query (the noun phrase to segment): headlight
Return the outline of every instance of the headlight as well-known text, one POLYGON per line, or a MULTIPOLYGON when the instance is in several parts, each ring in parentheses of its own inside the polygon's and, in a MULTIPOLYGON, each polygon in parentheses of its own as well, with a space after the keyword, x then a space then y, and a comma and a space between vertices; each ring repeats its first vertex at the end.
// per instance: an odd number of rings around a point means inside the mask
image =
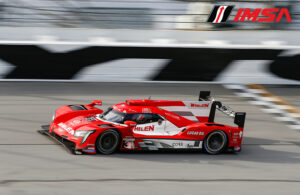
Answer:
POLYGON ((82 145, 85 141, 86 141, 90 134, 94 133, 95 131, 94 130, 90 130, 84 131, 78 130, 80 131, 75 131, 74 136, 77 137, 82 137, 83 138, 81 142, 82 145))
POLYGON ((86 137, 84 136, 90 132, 92 131, 75 131, 74 136, 77 137, 86 137))

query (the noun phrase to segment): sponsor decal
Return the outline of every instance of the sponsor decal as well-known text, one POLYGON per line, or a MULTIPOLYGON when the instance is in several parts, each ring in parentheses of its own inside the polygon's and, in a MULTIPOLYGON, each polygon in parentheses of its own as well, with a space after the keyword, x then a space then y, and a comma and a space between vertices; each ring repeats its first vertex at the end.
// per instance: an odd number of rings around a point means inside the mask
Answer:
POLYGON ((59 126, 69 133, 70 134, 74 135, 74 131, 70 126, 69 128, 66 124, 62 123, 59 123, 58 126, 59 126))
POLYGON ((137 112, 137 111, 129 108, 128 111, 133 112, 137 112))
POLYGON ((234 135, 233 133, 234 137, 238 137, 241 138, 243 134, 243 132, 241 131, 238 133, 234 133, 234 135))
POLYGON ((130 140, 124 140, 123 143, 123 147, 127 149, 135 149, 135 145, 134 141, 130 140))
POLYGON ((125 138, 123 140, 123 147, 127 149, 134 149, 136 148, 135 143, 135 138, 132 136, 125 136, 125 138))
POLYGON ((183 143, 181 142, 176 142, 171 145, 174 147, 184 146, 183 145, 183 143))
POLYGON ((234 151, 240 151, 240 147, 239 146, 235 146, 234 149, 234 151))
POLYGON ((187 135, 204 135, 204 132, 196 131, 189 131, 188 130, 187 135))
POLYGON ((132 130, 134 131, 154 131, 154 125, 150 125, 150 126, 139 127, 137 126, 132 130))
POLYGON ((142 142, 138 142, 138 143, 142 149, 155 150, 157 150, 161 148, 175 148, 186 149, 195 148, 199 149, 202 148, 202 141, 198 140, 194 141, 195 140, 177 140, 153 139, 146 139, 142 142))
MULTIPOLYGON (((291 22, 292 20, 288 9, 286 8, 258 8, 254 9, 246 8, 239 8, 232 22, 279 22, 284 18, 286 21, 291 22)), ((231 6, 214 6, 214 7, 207 21, 208 22, 213 23, 217 23, 226 22, 229 17, 234 6, 229 5, 231 6)))
POLYGON ((207 104, 197 104, 191 103, 190 106, 192 108, 208 108, 209 106, 208 102, 207 104))
POLYGON ((281 8, 283 9, 275 8, 266 8, 264 9, 260 8, 254 9, 251 13, 251 9, 249 8, 240 8, 237 13, 233 21, 236 22, 244 22, 247 18, 247 21, 254 22, 280 22, 283 17, 284 16, 288 22, 291 22, 292 21, 288 10, 287 8, 281 8), (259 17, 259 16, 263 16, 264 17, 259 17), (276 16, 277 14, 277 18, 276 16))
POLYGON ((216 23, 226 22, 226 21, 228 18, 230 14, 233 9, 234 6, 214 6, 214 7, 207 21, 207 22, 216 23))

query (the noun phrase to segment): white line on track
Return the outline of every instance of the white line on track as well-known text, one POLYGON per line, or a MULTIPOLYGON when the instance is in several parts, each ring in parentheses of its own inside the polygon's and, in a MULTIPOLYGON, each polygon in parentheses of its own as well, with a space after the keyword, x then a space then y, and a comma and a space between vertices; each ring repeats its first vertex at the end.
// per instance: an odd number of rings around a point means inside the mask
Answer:
POLYGON ((262 87, 260 88, 262 89, 251 89, 251 88, 244 85, 236 85, 238 86, 230 85, 224 85, 226 88, 231 89, 236 91, 235 94, 242 97, 248 98, 252 99, 248 102, 250 103, 259 106, 261 106, 261 110, 267 113, 275 115, 274 118, 285 123, 289 127, 296 130, 300 130, 300 126, 299 113, 293 113, 288 111, 291 110, 295 110, 295 107, 291 105, 287 104, 279 98, 269 92, 262 87), (268 97, 264 97, 260 95, 264 94, 268 95, 268 97))

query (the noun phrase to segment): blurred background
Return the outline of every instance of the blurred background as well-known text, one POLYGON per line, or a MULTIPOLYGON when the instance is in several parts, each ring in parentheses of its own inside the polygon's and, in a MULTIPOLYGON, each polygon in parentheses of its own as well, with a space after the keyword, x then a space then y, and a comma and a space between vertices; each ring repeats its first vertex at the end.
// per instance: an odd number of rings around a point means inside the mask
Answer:
POLYGON ((300 2, 297 0, 247 0, 231 1, 197 0, 2 0, 0 4, 0 25, 11 27, 47 27, 78 28, 123 29, 167 29, 190 30, 209 30, 242 29, 299 29, 300 2), (293 20, 290 24, 284 20, 279 23, 241 23, 221 25, 214 25, 206 23, 207 18, 215 4, 222 5, 234 5, 233 16, 239 8, 288 8, 293 20))
POLYGON ((238 1, 154 0, 1 0, 0 8, 0 78, 5 80, 12 79, 37 79, 91 81, 119 81, 123 82, 132 81, 176 81, 185 82, 190 81, 228 83, 296 84, 300 81, 299 51, 300 47, 299 31, 300 27, 300 0, 242 0, 238 1), (293 20, 289 23, 284 15, 279 22, 232 22, 239 8, 287 8, 293 20), (233 5, 234 8, 227 22, 216 24, 206 22, 212 10, 215 5, 233 5))
MULTIPOLYGON (((0 5, 0 40, 5 44, 30 44, 55 53, 64 53, 77 50, 84 47, 93 46, 127 46, 147 46, 151 48, 158 46, 180 49, 180 53, 191 53, 185 50, 181 52, 182 48, 189 48, 188 44, 195 44, 192 48, 203 49, 197 53, 209 52, 204 56, 212 56, 208 59, 198 59, 196 63, 191 61, 195 58, 202 58, 193 54, 186 58, 181 57, 181 62, 178 62, 178 55, 173 52, 162 52, 166 55, 155 54, 155 52, 145 51, 146 55, 133 50, 131 55, 120 56, 125 52, 119 50, 119 55, 110 56, 108 61, 103 59, 91 63, 87 63, 84 67, 101 63, 114 62, 118 59, 144 59, 144 61, 120 63, 114 67, 110 64, 107 69, 100 71, 105 73, 90 77, 81 75, 88 70, 78 69, 67 75, 54 75, 44 77, 52 79, 74 79, 94 81, 109 80, 125 81, 122 75, 115 75, 116 79, 112 79, 110 71, 117 68, 121 69, 130 63, 125 69, 134 69, 135 73, 130 80, 169 80, 202 81, 220 81, 220 75, 228 64, 216 65, 219 60, 231 56, 230 63, 238 59, 245 60, 275 60, 281 54, 294 49, 298 49, 300 41, 298 37, 300 25, 300 2, 296 0, 250 0, 230 1, 162 0, 40 0, 1 0, 0 5), (288 8, 293 22, 288 22, 284 16, 280 22, 231 22, 239 8, 288 8), (204 79, 193 76, 184 79, 173 76, 175 70, 167 70, 167 78, 161 78, 159 71, 168 68, 166 59, 175 61, 172 66, 190 66, 194 70, 198 62, 203 68, 202 74, 206 75, 204 79), (215 5, 234 5, 234 9, 226 23, 215 24, 206 22, 212 10, 215 5), (252 49, 245 58, 241 57, 245 55, 236 52, 240 49, 252 49), (138 69, 149 72, 144 78, 136 78, 139 73, 138 69), (165 59, 164 63, 149 62, 145 59, 165 59), (261 58, 254 49, 263 49, 264 56, 270 56, 261 58), (216 51, 210 52, 212 48, 224 49, 223 56, 216 51), (271 49, 278 50, 273 55, 269 55, 271 49), (64 44, 60 41, 69 41, 64 44), (212 59, 217 63, 211 63, 212 59)), ((36 75, 26 76, 23 72, 32 72, 30 68, 39 69, 30 65, 22 65, 22 71, 15 61, 9 60, 9 55, 15 56, 20 54, 17 49, 11 50, 7 47, 3 49, 6 53, 4 57, 0 56, 5 62, 0 63, 0 74, 2 78, 29 79, 44 78, 38 70, 36 75), (23 76, 19 74, 10 75, 15 71, 22 72, 23 76)), ((247 70, 245 72, 255 72, 248 78, 258 74, 256 70, 247 70)), ((67 72, 70 67, 65 64, 59 64, 60 68, 64 66, 67 72)), ((296 77, 284 75, 285 79, 293 79, 296 77)), ((50 61, 57 61, 59 57, 53 56, 50 61)), ((285 65, 294 69, 294 63, 285 65)), ((102 48, 101 54, 110 51, 102 48)), ((79 57, 72 54, 73 61, 79 57)), ((32 51, 30 55, 35 55, 36 51, 32 51)), ((95 58, 90 52, 89 58, 95 58)), ((95 69, 91 69, 87 72, 95 72, 95 69)), ((276 83, 287 83, 282 80, 276 83)), ((56 67, 57 63, 49 65, 56 67)), ((270 71, 273 67, 269 66, 270 71)))

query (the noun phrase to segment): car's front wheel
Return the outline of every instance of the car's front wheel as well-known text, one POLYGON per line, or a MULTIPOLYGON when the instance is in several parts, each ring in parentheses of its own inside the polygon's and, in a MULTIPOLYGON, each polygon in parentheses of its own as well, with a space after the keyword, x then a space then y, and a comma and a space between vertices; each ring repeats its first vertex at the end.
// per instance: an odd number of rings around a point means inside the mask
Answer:
POLYGON ((210 154, 218 154, 225 150, 227 146, 228 142, 227 136, 226 136, 225 132, 224 132, 220 130, 215 130, 206 136, 203 143, 203 147, 205 151, 206 152, 210 154))
POLYGON ((115 152, 119 149, 120 141, 121 139, 119 133, 115 130, 110 129, 102 132, 98 137, 95 144, 97 151, 102 154, 111 154, 115 152))

